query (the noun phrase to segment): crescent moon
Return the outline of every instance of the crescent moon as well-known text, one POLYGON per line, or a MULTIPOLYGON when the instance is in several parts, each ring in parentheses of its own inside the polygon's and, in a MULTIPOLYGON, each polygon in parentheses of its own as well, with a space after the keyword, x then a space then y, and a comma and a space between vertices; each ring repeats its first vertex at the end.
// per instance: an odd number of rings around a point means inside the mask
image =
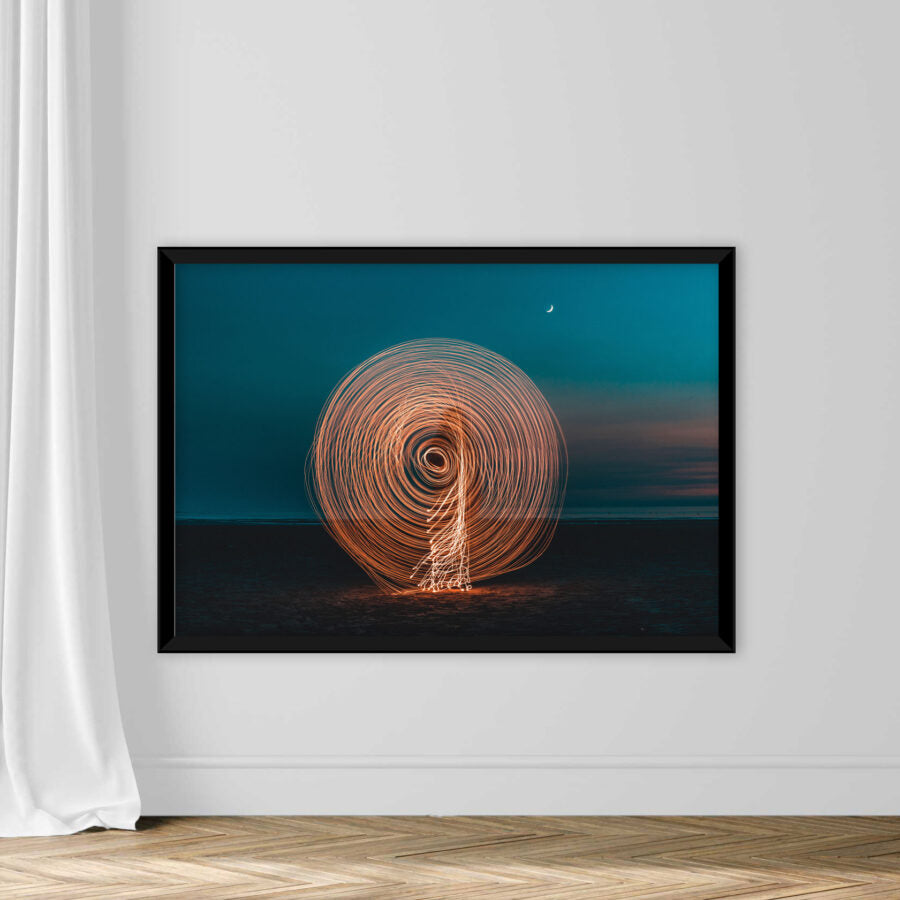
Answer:
POLYGON ((554 310, 554 306, 552 303, 550 307, 550 308, 546 310, 546 313, 550 313, 554 310))

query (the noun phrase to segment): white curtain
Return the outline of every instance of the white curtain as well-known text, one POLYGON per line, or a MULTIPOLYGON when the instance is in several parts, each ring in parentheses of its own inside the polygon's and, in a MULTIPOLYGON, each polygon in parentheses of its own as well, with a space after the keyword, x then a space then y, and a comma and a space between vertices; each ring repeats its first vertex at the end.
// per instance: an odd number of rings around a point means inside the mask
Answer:
POLYGON ((111 650, 100 517, 93 356, 88 0, 0 0, 0 253, 2 304, 0 332, 0 836, 66 834, 92 826, 134 828, 140 805, 120 720, 111 650))

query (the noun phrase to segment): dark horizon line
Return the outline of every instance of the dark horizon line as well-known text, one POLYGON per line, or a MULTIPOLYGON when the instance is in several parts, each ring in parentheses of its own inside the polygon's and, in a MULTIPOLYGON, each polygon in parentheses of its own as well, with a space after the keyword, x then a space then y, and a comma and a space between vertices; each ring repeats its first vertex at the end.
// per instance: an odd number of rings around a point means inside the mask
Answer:
MULTIPOLYGON (((588 524, 596 522, 620 521, 673 520, 691 520, 695 519, 716 520, 720 518, 718 510, 713 513, 701 512, 694 514, 679 513, 674 515, 656 514, 637 515, 633 514, 613 514, 602 516, 561 516, 557 521, 588 524)), ((322 525, 321 519, 316 518, 276 517, 264 517, 260 516, 246 517, 189 516, 175 515, 176 522, 216 523, 277 523, 307 525, 322 525)))

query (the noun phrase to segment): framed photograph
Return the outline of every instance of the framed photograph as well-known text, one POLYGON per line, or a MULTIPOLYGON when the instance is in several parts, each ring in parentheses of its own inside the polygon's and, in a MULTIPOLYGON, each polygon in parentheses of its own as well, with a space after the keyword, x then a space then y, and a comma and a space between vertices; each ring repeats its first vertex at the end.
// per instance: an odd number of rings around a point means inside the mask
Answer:
POLYGON ((734 651, 735 483, 734 434, 734 248, 223 248, 159 248, 159 651, 434 652, 730 652, 734 651))

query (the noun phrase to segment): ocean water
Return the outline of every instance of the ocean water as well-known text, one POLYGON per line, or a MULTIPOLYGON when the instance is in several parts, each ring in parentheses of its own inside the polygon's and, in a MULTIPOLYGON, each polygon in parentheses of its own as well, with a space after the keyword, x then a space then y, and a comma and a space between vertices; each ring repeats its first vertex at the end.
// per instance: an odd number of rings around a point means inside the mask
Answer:
POLYGON ((528 568, 476 585, 472 591, 388 596, 381 593, 318 523, 179 520, 176 524, 176 617, 178 634, 233 635, 353 635, 357 636, 470 635, 682 635, 715 633, 718 629, 718 520, 706 518, 654 520, 562 521, 547 552, 528 568))

